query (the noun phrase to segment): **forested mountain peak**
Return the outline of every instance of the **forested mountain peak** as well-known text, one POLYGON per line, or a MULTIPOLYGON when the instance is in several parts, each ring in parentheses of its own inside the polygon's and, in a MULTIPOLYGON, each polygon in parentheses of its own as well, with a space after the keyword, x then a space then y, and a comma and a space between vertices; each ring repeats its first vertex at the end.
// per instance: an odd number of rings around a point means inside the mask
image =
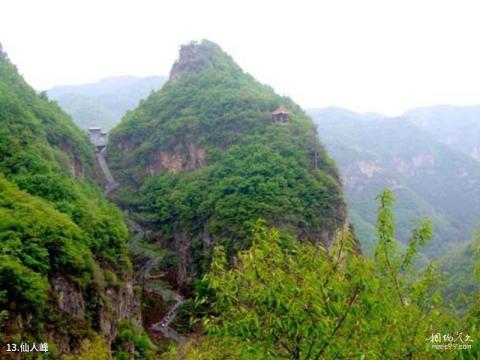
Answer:
POLYGON ((193 41, 180 47, 178 60, 174 64, 170 73, 170 80, 174 81, 179 79, 183 74, 193 74, 208 69, 215 69, 216 71, 229 70, 233 70, 240 71, 240 69, 235 63, 232 58, 228 55, 216 44, 208 40, 203 40, 200 42, 193 41))
POLYGON ((173 66, 170 81, 125 116, 120 124, 111 132, 107 155, 113 174, 122 185, 115 195, 122 201, 134 207, 138 215, 154 230, 159 242, 171 248, 176 254, 178 267, 176 272, 178 283, 189 283, 207 267, 211 249, 218 243, 225 244, 230 254, 248 246, 248 235, 253 224, 260 218, 303 239, 318 243, 330 243, 339 229, 346 223, 346 213, 338 173, 334 164, 318 140, 313 122, 291 99, 277 95, 271 88, 260 83, 244 72, 218 45, 205 40, 200 43, 191 43, 181 47, 179 59, 173 66), (273 112, 280 107, 285 108, 288 115, 286 121, 276 121, 273 112))

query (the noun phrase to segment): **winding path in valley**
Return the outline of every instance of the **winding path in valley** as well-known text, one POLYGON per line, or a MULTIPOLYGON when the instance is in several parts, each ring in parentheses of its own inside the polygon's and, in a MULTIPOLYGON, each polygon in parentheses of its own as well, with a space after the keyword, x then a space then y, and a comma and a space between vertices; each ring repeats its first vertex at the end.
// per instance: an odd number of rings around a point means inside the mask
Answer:
MULTIPOLYGON (((152 325, 151 329, 161 333, 165 337, 173 340, 179 343, 184 343, 188 340, 169 326, 175 318, 181 305, 186 301, 179 293, 160 285, 155 286, 148 286, 148 290, 154 292, 162 297, 166 301, 174 301, 174 305, 170 309, 162 318, 160 321, 152 325)), ((97 153, 97 159, 101 169, 107 181, 103 193, 107 194, 116 189, 119 185, 113 177, 105 159, 105 147, 97 153)), ((134 234, 129 243, 130 250, 135 254, 141 239, 145 238, 145 232, 141 225, 130 218, 128 211, 123 211, 126 214, 128 226, 134 234)), ((147 284, 147 279, 150 272, 158 263, 159 257, 150 257, 136 275, 136 281, 143 285, 147 284)))
POLYGON ((119 186, 119 183, 115 181, 107 164, 105 158, 105 152, 106 148, 104 147, 98 152, 97 153, 97 158, 98 162, 107 182, 104 188, 104 193, 107 194, 114 190, 115 189, 119 186))

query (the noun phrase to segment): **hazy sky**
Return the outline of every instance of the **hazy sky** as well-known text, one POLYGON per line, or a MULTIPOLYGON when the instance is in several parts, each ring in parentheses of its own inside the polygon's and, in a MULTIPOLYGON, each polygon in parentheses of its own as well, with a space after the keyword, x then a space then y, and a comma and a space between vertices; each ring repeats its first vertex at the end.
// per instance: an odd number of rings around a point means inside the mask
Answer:
POLYGON ((218 43, 247 71, 261 81, 274 87, 278 93, 290 96, 304 107, 343 106, 359 111, 375 111, 396 115, 411 107, 436 104, 480 104, 480 1, 407 0, 297 1, 233 0, 152 1, 58 0, 0 0, 0 41, 28 82, 39 90, 58 84, 83 83, 114 75, 167 75, 176 56, 179 44, 196 39, 207 38, 218 43))

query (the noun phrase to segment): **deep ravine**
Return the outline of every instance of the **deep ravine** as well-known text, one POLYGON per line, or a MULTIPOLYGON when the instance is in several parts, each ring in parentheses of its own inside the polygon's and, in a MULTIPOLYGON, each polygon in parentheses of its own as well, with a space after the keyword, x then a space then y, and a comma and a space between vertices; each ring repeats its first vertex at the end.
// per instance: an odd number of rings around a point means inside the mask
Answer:
MULTIPOLYGON (((188 342, 186 338, 177 333, 174 329, 170 328, 170 325, 175 318, 181 305, 186 301, 180 294, 157 283, 149 287, 148 280, 148 276, 150 272, 157 264, 159 258, 153 257, 148 259, 136 275, 136 282, 148 288, 148 290, 160 295, 164 300, 173 299, 175 303, 159 322, 152 325, 151 329, 161 333, 165 337, 173 340, 179 343, 183 343, 188 342)), ((120 185, 113 177, 105 159, 105 147, 97 153, 98 162, 107 182, 104 188, 104 193, 108 194, 120 185)), ((128 225, 134 236, 130 239, 129 244, 130 251, 135 255, 139 241, 145 237, 145 232, 141 225, 134 221, 129 215, 129 211, 124 211, 126 216, 128 225)))

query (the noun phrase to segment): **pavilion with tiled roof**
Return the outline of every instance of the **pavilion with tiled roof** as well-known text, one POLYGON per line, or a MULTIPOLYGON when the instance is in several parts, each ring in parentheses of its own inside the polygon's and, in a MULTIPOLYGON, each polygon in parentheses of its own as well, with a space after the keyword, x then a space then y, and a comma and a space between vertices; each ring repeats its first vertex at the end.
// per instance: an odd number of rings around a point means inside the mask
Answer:
POLYGON ((283 107, 281 106, 272 112, 272 117, 273 121, 280 122, 288 122, 289 111, 283 107))

